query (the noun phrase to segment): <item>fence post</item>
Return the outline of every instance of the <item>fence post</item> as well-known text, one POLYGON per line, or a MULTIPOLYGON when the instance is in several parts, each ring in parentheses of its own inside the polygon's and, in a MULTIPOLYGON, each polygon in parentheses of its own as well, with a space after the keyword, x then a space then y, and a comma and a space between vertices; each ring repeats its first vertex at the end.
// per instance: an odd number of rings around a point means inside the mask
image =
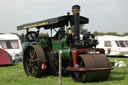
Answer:
POLYGON ((61 61, 62 54, 62 50, 60 50, 59 53, 59 85, 62 85, 62 68, 61 70, 62 66, 62 59, 61 61))

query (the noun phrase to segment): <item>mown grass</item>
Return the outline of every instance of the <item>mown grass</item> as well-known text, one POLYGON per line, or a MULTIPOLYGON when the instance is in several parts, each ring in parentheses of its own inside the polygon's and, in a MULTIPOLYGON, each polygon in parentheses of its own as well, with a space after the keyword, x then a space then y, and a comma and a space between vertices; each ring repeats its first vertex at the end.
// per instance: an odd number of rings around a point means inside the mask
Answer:
MULTIPOLYGON (((0 67, 0 85, 58 85, 58 76, 49 76, 45 78, 35 78, 28 76, 26 76, 24 72, 22 63, 17 63, 19 64, 16 64, 12 66, 5 66, 0 67)), ((79 83, 73 82, 71 78, 69 77, 63 77, 62 80, 62 84, 65 85, 127 85, 128 83, 128 67, 119 68, 120 67, 112 67, 115 69, 113 69, 109 78, 107 81, 99 82, 82 83, 79 83)), ((117 60, 121 60, 125 62, 127 65, 128 66, 128 58, 116 58, 117 60)), ((113 61, 114 58, 109 58, 110 61, 113 61)))

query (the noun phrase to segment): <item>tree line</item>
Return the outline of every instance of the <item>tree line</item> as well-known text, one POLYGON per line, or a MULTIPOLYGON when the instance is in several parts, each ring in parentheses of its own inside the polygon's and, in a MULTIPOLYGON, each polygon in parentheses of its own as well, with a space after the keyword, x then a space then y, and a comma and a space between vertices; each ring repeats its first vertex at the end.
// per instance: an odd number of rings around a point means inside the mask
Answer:
MULTIPOLYGON (((108 35, 121 36, 128 36, 128 32, 126 32, 122 34, 120 34, 116 32, 100 32, 96 31, 91 34, 94 34, 95 36, 102 35, 108 35)), ((84 34, 89 31, 86 29, 80 28, 80 34, 84 34)))
POLYGON ((126 32, 122 34, 120 34, 116 32, 108 32, 104 33, 106 32, 100 32, 96 31, 92 33, 97 36, 98 35, 108 35, 121 36, 128 36, 128 32, 126 32))

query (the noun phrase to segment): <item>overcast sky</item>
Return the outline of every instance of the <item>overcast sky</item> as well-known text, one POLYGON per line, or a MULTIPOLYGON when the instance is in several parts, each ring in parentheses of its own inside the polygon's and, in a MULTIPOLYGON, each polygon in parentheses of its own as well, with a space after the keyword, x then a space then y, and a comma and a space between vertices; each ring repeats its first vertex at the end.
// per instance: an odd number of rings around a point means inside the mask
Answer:
POLYGON ((128 32, 128 0, 0 0, 0 33, 9 33, 14 32, 18 33, 18 32, 16 28, 17 26, 22 24, 27 23, 43 20, 49 18, 65 15, 68 11, 71 12, 73 4, 77 4, 81 6, 81 15, 89 18, 89 24, 85 26, 85 28, 92 32, 96 31, 101 32, 114 32, 121 33, 128 32))

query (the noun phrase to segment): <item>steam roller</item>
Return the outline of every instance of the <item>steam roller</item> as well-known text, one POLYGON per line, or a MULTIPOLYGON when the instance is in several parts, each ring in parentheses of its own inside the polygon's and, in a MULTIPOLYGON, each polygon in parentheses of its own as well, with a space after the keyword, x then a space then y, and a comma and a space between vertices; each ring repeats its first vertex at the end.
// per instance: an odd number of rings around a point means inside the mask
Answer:
MULTIPOLYGON (((72 71, 70 71, 70 75, 74 81, 81 82, 92 82, 99 81, 103 81, 107 79, 108 79, 111 69, 111 67, 109 61, 105 55, 103 54, 80 54, 79 56, 78 54, 77 60, 78 68, 75 68, 71 66, 73 66, 72 62, 73 64, 73 61, 70 62, 70 65, 71 67, 68 67, 67 71, 68 69, 71 70, 72 68, 72 71)), ((84 50, 83 48, 82 50, 84 50)))
POLYGON ((58 65, 59 53, 60 49, 62 52, 61 57, 62 55, 62 72, 63 76, 67 75, 69 74, 72 78, 74 81, 83 83, 86 82, 90 82, 103 81, 108 79, 112 68, 108 59, 105 55, 105 53, 104 49, 100 48, 95 48, 98 43, 98 42, 95 38, 95 36, 89 32, 86 32, 82 34, 80 34, 80 29, 82 29, 84 24, 85 24, 89 23, 89 19, 83 16, 80 16, 80 6, 75 4, 72 8, 72 16, 68 11, 67 15, 57 17, 44 20, 21 25, 16 27, 19 30, 26 29, 27 31, 27 35, 26 33, 25 38, 27 43, 25 46, 23 58, 23 64, 25 73, 29 76, 38 77, 42 77, 50 75, 58 75, 58 65), (44 28, 44 30, 49 30, 51 34, 41 34, 40 31, 41 28, 44 28), (34 28, 38 29, 35 31, 29 30, 33 28, 34 28))

